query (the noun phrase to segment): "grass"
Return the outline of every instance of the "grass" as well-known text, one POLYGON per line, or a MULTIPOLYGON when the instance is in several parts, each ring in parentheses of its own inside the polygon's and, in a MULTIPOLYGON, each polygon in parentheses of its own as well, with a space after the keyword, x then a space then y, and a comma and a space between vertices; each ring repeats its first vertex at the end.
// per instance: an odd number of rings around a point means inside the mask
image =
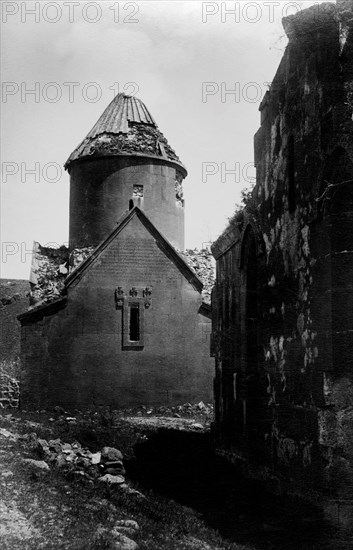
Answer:
MULTIPOLYGON (((88 550, 116 548, 111 531, 116 521, 122 519, 132 519, 138 522, 140 529, 133 537, 141 550, 339 550, 352 547, 341 541, 328 539, 313 510, 302 508, 300 502, 285 503, 261 492, 255 485, 245 481, 228 465, 213 454, 210 434, 206 430, 201 433, 157 427, 153 428, 144 423, 137 425, 129 422, 129 415, 141 414, 147 416, 146 411, 137 410, 126 412, 76 413, 77 422, 68 423, 62 410, 55 413, 27 413, 16 411, 12 420, 8 411, 0 416, 0 425, 13 432, 24 433, 36 432, 38 436, 48 440, 57 438, 70 443, 76 440, 94 452, 107 445, 119 448, 123 452, 129 486, 141 492, 144 496, 127 494, 116 488, 66 472, 52 468, 48 474, 35 474, 21 461, 21 457, 32 456, 30 448, 17 441, 6 441, 0 456, 1 467, 13 471, 13 476, 3 482, 4 501, 9 506, 14 505, 25 520, 35 530, 32 538, 20 540, 15 536, 21 524, 17 519, 13 537, 7 536, 1 548, 5 550, 88 550), (298 517, 305 516, 304 531, 297 521, 298 517)), ((192 419, 198 422, 209 422, 209 415, 195 411, 192 419)))
MULTIPOLYGON (((138 544, 140 550, 205 550, 209 548, 227 550, 252 550, 253 546, 244 546, 226 540, 214 529, 206 525, 200 513, 142 486, 137 482, 128 482, 135 489, 142 492, 145 498, 138 495, 129 495, 112 486, 107 486, 98 482, 75 476, 71 473, 53 469, 47 474, 34 473, 21 461, 21 457, 37 458, 23 442, 6 442, 0 457, 4 468, 10 469, 13 474, 4 490, 4 501, 10 507, 14 506, 33 529, 33 537, 21 540, 18 536, 18 528, 1 543, 4 550, 37 550, 44 549, 90 550, 115 548, 111 530, 118 519, 134 519, 141 526, 134 539, 138 544)), ((136 429, 122 420, 115 426, 107 425, 107 418, 95 416, 93 420, 82 415, 76 424, 69 424, 58 416, 53 422, 47 413, 38 414, 14 412, 15 421, 9 418, 10 411, 2 412, 1 425, 10 431, 20 433, 36 432, 38 436, 49 439, 60 437, 63 441, 72 442, 76 439, 94 451, 107 444, 121 448, 129 460, 134 460, 134 446, 146 440, 146 430, 142 428, 136 429)), ((14 518, 18 525, 18 518, 14 518)))

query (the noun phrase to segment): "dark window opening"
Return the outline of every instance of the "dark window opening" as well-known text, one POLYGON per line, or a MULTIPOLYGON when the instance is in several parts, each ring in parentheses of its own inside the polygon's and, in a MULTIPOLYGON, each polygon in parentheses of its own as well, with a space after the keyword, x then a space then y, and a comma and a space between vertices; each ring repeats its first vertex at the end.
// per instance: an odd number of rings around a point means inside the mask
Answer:
POLYGON ((129 201, 129 210, 133 209, 134 205, 134 202, 131 198, 129 201))
POLYGON ((144 316, 146 305, 146 298, 140 298, 137 297, 133 298, 124 298, 123 315, 122 338, 122 347, 126 350, 130 349, 131 350, 142 349, 144 346, 144 316))
POLYGON ((144 194, 143 185, 139 185, 135 184, 137 185, 133 185, 133 197, 139 198, 143 198, 144 194))
POLYGON ((129 340, 137 343, 140 339, 140 320, 139 303, 130 303, 129 306, 129 340))
POLYGON ((295 178, 295 171, 294 148, 294 137, 290 135, 288 142, 287 162, 288 164, 288 208, 290 213, 293 213, 295 211, 296 203, 295 178))

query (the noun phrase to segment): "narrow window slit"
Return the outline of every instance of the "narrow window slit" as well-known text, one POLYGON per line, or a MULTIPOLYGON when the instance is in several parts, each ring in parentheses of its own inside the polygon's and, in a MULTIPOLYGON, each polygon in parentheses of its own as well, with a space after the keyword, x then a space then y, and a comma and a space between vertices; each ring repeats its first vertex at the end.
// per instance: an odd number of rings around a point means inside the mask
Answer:
POLYGON ((129 306, 129 340, 137 343, 140 339, 140 320, 139 303, 130 303, 129 306))

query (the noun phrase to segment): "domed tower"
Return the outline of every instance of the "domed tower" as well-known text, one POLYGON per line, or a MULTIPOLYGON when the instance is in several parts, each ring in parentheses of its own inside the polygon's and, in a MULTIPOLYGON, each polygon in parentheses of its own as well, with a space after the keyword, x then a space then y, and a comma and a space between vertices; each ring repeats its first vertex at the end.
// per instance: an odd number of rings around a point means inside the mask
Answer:
POLYGON ((65 165, 70 175, 70 212, 69 245, 70 249, 98 245, 114 229, 119 218, 135 205, 143 210, 163 236, 177 248, 184 250, 184 202, 182 192, 182 182, 188 173, 158 128, 153 118, 143 102, 134 97, 119 93, 109 105, 87 136, 70 156, 65 165))

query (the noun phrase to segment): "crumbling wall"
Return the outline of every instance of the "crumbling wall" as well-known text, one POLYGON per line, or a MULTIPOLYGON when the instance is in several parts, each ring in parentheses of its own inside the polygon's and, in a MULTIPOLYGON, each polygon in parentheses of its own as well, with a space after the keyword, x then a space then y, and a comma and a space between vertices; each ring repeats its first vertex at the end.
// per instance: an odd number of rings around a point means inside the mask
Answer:
POLYGON ((269 480, 277 490, 289 490, 321 502, 335 521, 347 525, 349 514, 353 512, 353 456, 351 448, 353 399, 352 387, 353 325, 353 136, 351 89, 353 78, 352 61, 353 55, 352 6, 344 3, 315 6, 283 20, 289 43, 271 87, 260 107, 262 124, 255 137, 255 159, 257 179, 251 203, 245 211, 241 224, 233 224, 212 247, 219 267, 214 299, 213 343, 216 356, 216 429, 218 450, 243 461, 252 475, 269 480), (344 17, 339 11, 344 4, 344 17))
POLYGON ((202 282, 204 286, 203 285, 202 295, 203 299, 207 304, 211 304, 211 293, 215 282, 216 270, 215 261, 210 250, 206 249, 199 250, 195 248, 196 249, 189 249, 185 251, 179 251, 179 253, 188 264, 195 272, 202 282))
POLYGON ((166 158, 173 161, 179 161, 178 157, 158 128, 152 125, 135 123, 128 122, 128 133, 108 133, 104 132, 94 137, 86 138, 70 157, 69 162, 81 157, 113 155, 123 153, 134 153, 159 156, 166 158))
POLYGON ((64 282, 68 272, 68 249, 64 246, 59 248, 43 247, 38 242, 34 242, 33 249, 30 279, 31 288, 30 293, 30 300, 29 304, 31 308, 49 303, 61 297, 64 291, 64 282))
POLYGON ((66 295, 65 284, 66 277, 84 261, 93 251, 95 247, 74 248, 70 253, 68 248, 63 245, 59 248, 45 247, 34 241, 30 279, 29 305, 29 309, 50 303, 66 295))
POLYGON ((70 409, 109 406, 117 408, 142 404, 153 405, 177 404, 202 400, 208 402, 212 395, 213 361, 209 356, 209 343, 211 328, 209 309, 202 302, 200 282, 169 246, 149 224, 143 213, 136 210, 130 213, 130 221, 122 224, 119 232, 96 252, 91 264, 71 275, 66 283, 67 299, 63 298, 33 309, 21 315, 23 345, 22 352, 21 401, 24 407, 38 409, 60 405, 70 409), (128 305, 131 299, 139 304, 138 332, 140 340, 129 339, 130 330, 128 305))

